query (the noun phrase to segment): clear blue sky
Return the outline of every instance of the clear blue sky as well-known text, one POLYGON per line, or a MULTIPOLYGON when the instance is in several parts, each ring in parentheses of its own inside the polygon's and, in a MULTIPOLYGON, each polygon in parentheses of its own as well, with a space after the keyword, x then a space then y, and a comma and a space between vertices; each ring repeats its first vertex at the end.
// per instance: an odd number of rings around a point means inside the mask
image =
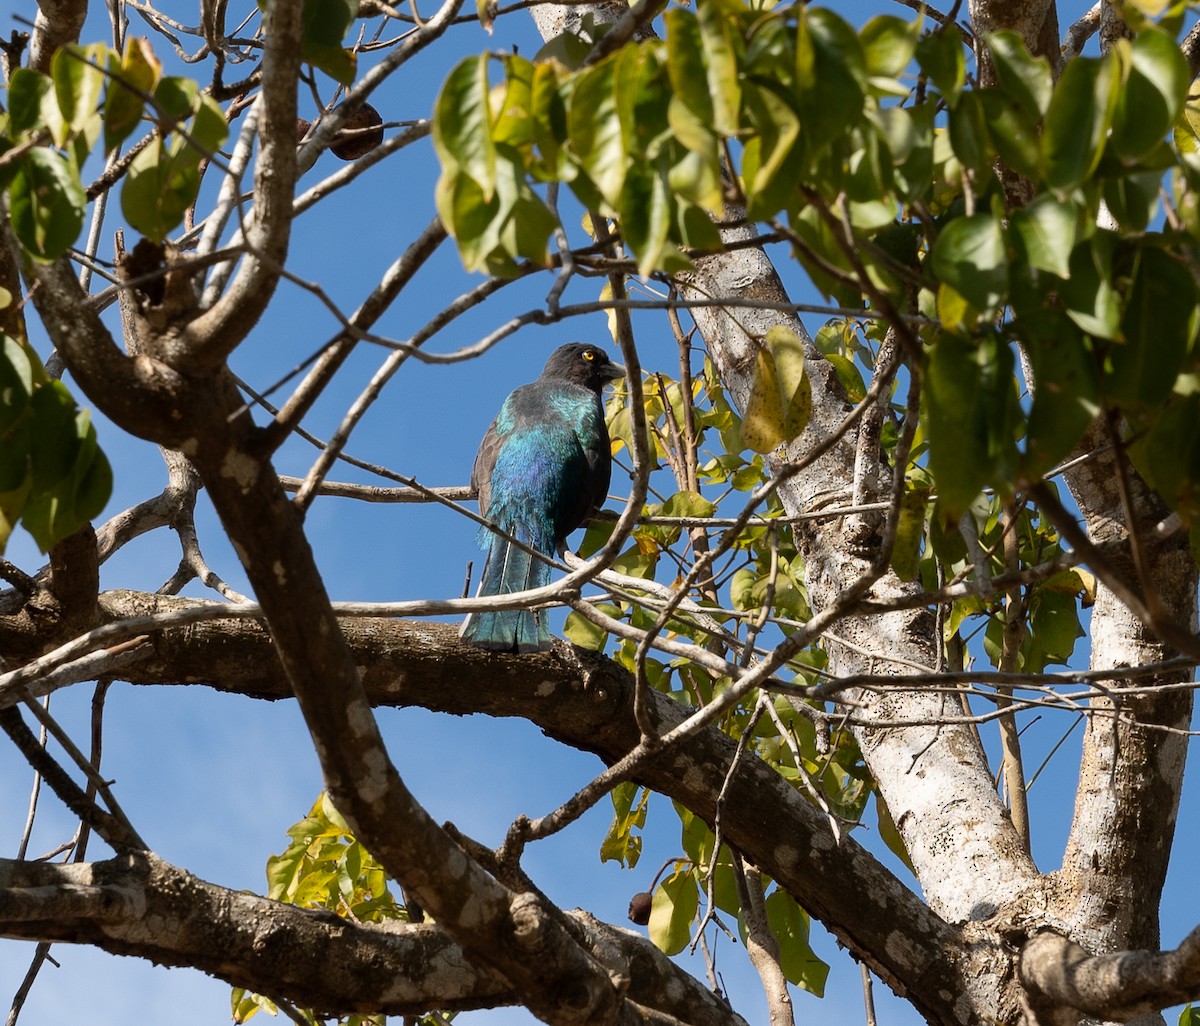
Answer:
MULTIPOLYGON (((321 786, 317 764, 296 706, 219 696, 202 688, 137 688, 117 683, 108 699, 104 771, 140 832, 163 857, 211 881, 233 888, 263 889, 265 859, 285 846, 285 829, 304 815, 321 786)), ((595 758, 561 747, 524 722, 438 716, 415 710, 380 710, 379 717, 401 774, 430 811, 487 843, 497 843, 517 814, 540 814, 556 806, 601 767, 595 758)), ((534 377, 555 344, 580 338, 610 345, 603 315, 566 324, 526 329, 477 361, 436 368, 410 361, 354 434, 347 451, 433 485, 466 484, 477 441, 508 390, 534 377)), ((390 600, 459 595, 467 560, 478 560, 472 524, 439 508, 318 499, 308 525, 330 591, 337 599, 390 600)), ((358 187, 336 194, 297 222, 291 269, 351 310, 431 216, 435 164, 427 141, 367 172, 369 207, 358 187)), ((59 944, 52 952, 63 968, 45 967, 22 1013, 22 1023, 121 1026, 132 1021, 204 1026, 228 1021, 229 987, 191 970, 159 970, 137 960, 59 944)), ((621 925, 630 894, 645 887, 663 860, 678 852, 678 824, 666 801, 655 800, 643 860, 633 873, 599 862, 597 852, 609 820, 603 805, 572 829, 529 850, 527 869, 552 898, 621 925)), ((287 285, 234 363, 240 374, 263 387, 318 349, 337 329, 328 311, 302 289, 287 285)), ((372 100, 387 121, 426 116, 447 68, 464 53, 517 47, 530 56, 541 44, 526 17, 501 18, 493 37, 466 26, 420 57, 372 100)), ((1079 735, 1077 730, 1032 792, 1036 856, 1044 870, 1057 866, 1069 821, 1079 735)), ((403 339, 470 283, 447 245, 378 326, 381 333, 403 339)), ((1200 796, 1193 785, 1186 793, 1164 912, 1164 944, 1173 945, 1196 923, 1195 885, 1187 857, 1200 839, 1200 796)), ((99 436, 116 469, 116 487, 106 517, 158 491, 166 477, 156 450, 101 423, 99 436)), ((133 542, 103 568, 102 586, 154 590, 171 575, 179 558, 175 535, 161 531, 133 542)), ((833 966, 825 1002, 796 995, 798 1020, 862 1021, 857 967, 815 926, 815 946, 833 966)), ((550 281, 540 278, 513 287, 430 343, 440 353, 475 341, 513 313, 542 304, 550 281)), ((0 746, 0 855, 15 854, 29 792, 30 771, 9 746, 0 746)), ((326 437, 386 354, 362 345, 305 426, 326 437)), ((742 951, 720 940, 717 965, 735 1006, 753 1022, 765 1021, 765 1004, 742 951)), ((663 322, 643 317, 636 331, 643 366, 675 374, 677 352, 663 322)), ((237 588, 247 586, 202 497, 199 536, 210 564, 237 588)), ((70 838, 74 825, 52 794, 43 793, 31 854, 39 854, 70 838)), ((0 940, 0 1001, 8 1002, 24 972, 33 946, 0 940)), ((85 738, 90 685, 55 695, 52 710, 77 738, 85 738)), ((919 1023, 916 1012, 876 985, 879 1022, 895 1026, 919 1023)), ((1035 767, 1069 722, 1059 718, 1030 732, 1027 763, 1035 767)), ((302 476, 316 452, 299 440, 284 447, 278 469, 302 476)), ((7 555, 28 571, 41 565, 31 543, 19 533, 7 555)), ((897 5, 844 3, 835 6, 857 23, 871 10, 898 10, 897 5)), ((343 165, 326 153, 301 185, 311 185, 343 165)), ((483 1013, 490 1025, 532 1021, 521 1009, 483 1013)), ((821 299, 791 271, 788 286, 799 303, 821 299)), ((601 283, 577 280, 570 296, 581 301, 596 299, 601 283)), ((195 16, 195 4, 163 4, 183 20, 195 16)), ((105 38, 98 8, 89 24, 93 38, 105 38)), ((861 829, 856 838, 879 852, 875 832, 861 829)), ((337 470, 338 479, 369 481, 364 475, 337 470)), ((1065 19, 1087 5, 1060 4, 1065 19)), ((170 57, 162 37, 153 37, 156 53, 170 57)), ((20 11, 31 17, 33 0, 22 0, 20 11)), ((107 228, 119 226, 114 205, 107 228)), ((618 471, 613 492, 626 487, 618 471)))

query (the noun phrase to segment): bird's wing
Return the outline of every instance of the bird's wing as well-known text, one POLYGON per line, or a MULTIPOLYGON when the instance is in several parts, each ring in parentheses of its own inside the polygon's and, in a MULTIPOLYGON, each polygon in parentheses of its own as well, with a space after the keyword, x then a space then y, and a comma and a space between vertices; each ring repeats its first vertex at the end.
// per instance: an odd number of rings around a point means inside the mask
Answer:
POLYGON ((490 503, 491 477, 503 440, 497 428, 497 423, 494 419, 483 439, 476 454, 471 476, 471 484, 477 493, 480 513, 486 517, 490 503))

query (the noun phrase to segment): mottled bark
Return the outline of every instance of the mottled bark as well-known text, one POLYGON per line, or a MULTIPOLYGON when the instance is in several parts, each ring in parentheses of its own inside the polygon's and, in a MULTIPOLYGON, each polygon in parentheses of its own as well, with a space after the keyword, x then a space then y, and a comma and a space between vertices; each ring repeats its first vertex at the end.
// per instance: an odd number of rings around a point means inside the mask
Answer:
MULTIPOLYGON (((150 959, 159 964, 194 967, 230 983, 320 1011, 369 1014, 417 1015, 434 1008, 451 1011, 519 1003, 521 997, 502 977, 473 965, 440 927, 430 923, 361 923, 320 910, 307 910, 208 883, 146 852, 96 863, 63 865, 0 860, 0 920, 4 936, 96 945, 111 952, 150 959)), ((564 913, 571 932, 616 976, 626 981, 630 1000, 665 1016, 697 1026, 745 1026, 740 1016, 641 937, 601 924, 583 911, 564 913)))

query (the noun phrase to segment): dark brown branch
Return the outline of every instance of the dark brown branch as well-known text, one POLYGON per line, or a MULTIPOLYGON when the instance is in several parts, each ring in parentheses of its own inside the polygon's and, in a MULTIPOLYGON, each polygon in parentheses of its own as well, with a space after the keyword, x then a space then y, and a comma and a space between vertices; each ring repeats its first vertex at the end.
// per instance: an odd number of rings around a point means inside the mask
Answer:
MULTIPOLYGON (((725 838, 786 889, 876 973, 936 1021, 956 1021, 949 995, 961 993, 963 985, 958 935, 851 838, 835 839, 822 812, 759 759, 746 757, 731 776, 722 827, 725 838), (762 824, 787 822, 788 844, 778 845, 762 824)), ((478 713, 526 717, 556 739, 613 763, 637 744, 640 736, 633 714, 633 677, 604 658, 560 647, 546 654, 506 658, 461 644, 454 624, 347 619, 340 622, 372 705, 417 706, 454 714, 478 713)), ((125 679, 150 684, 203 682, 219 689, 267 700, 292 696, 262 626, 248 621, 215 621, 155 635, 153 655, 123 673, 125 679)), ((648 761, 638 780, 713 821, 715 801, 734 759, 735 741, 713 727, 648 761)), ((137 593, 117 592, 106 594, 103 607, 114 617, 143 614, 179 602, 137 593)), ((652 691, 653 712, 667 731, 684 717, 682 708, 652 691)))

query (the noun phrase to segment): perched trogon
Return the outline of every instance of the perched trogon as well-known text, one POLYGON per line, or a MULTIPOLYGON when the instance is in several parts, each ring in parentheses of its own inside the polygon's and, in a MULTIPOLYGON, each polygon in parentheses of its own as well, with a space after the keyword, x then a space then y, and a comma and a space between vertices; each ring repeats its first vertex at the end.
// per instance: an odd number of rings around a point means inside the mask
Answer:
MULTIPOLYGON (((478 495, 481 514, 500 530, 536 552, 551 557, 564 550, 566 539, 606 498, 611 468, 610 446, 601 398, 603 386, 624 376, 624 367, 609 360, 604 350, 589 344, 571 343, 554 350, 538 379, 513 391, 506 399, 479 447, 470 480, 478 495)), ((470 613, 464 622, 460 635, 474 645, 490 650, 528 652, 549 648, 552 640, 542 611, 521 609, 470 613)), ((483 596, 516 592, 546 585, 552 576, 549 563, 487 527, 481 527, 477 542, 488 551, 479 592, 483 596)))

